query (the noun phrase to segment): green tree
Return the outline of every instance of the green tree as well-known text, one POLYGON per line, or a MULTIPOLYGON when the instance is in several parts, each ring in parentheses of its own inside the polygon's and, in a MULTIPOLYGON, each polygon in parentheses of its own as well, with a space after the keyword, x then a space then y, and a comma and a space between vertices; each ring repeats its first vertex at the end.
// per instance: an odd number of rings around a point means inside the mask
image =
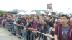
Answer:
POLYGON ((17 14, 18 13, 18 9, 14 9, 11 11, 13 14, 17 14))
POLYGON ((0 10, 0 16, 2 16, 4 12, 5 11, 0 10))

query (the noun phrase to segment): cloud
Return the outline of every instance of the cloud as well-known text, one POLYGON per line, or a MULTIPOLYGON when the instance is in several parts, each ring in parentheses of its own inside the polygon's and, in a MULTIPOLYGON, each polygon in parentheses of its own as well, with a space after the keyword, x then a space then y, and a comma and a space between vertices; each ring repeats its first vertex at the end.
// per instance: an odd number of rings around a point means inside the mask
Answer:
POLYGON ((68 8, 70 8, 71 11, 72 7, 72 4, 71 6, 72 2, 71 0, 0 0, 0 6, 1 4, 0 9, 5 10, 20 9, 27 10, 46 10, 47 9, 47 5, 48 3, 52 3, 53 5, 53 10, 57 11, 61 11, 66 12, 69 10, 68 8))

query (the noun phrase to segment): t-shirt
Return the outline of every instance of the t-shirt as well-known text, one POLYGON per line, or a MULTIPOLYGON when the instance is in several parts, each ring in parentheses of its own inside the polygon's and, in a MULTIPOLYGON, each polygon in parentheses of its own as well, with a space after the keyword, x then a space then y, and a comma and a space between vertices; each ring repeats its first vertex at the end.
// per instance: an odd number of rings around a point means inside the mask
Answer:
POLYGON ((62 27, 62 35, 63 39, 61 40, 67 40, 68 36, 67 36, 69 29, 69 27, 62 27))
MULTIPOLYGON (((58 23, 55 27, 55 33, 54 31, 55 35, 59 36, 58 37, 58 40, 63 40, 62 29, 62 24, 58 23)), ((69 40, 72 40, 72 33, 71 28, 72 30, 72 25, 70 25, 69 28, 68 35, 65 37, 69 37, 65 39, 69 40)))
POLYGON ((11 19, 7 19, 7 21, 9 24, 13 24, 14 21, 11 19))
POLYGON ((38 28, 38 24, 37 21, 33 21, 32 24, 32 28, 37 29, 38 28))
POLYGON ((19 18, 15 21, 19 24, 23 23, 22 22, 22 20, 23 19, 19 18))

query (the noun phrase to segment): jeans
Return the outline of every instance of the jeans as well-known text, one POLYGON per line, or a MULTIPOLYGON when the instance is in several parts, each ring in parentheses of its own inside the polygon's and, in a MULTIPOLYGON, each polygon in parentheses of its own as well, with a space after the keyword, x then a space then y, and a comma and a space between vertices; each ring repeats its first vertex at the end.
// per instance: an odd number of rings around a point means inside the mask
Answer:
POLYGON ((35 37, 35 33, 31 32, 33 31, 27 30, 27 34, 26 39, 29 40, 36 40, 35 37))
POLYGON ((22 33, 23 40, 26 40, 27 32, 26 34, 26 29, 24 29, 23 28, 22 33))
POLYGON ((14 25, 12 24, 7 24, 6 27, 8 30, 8 31, 13 32, 14 30, 14 25))

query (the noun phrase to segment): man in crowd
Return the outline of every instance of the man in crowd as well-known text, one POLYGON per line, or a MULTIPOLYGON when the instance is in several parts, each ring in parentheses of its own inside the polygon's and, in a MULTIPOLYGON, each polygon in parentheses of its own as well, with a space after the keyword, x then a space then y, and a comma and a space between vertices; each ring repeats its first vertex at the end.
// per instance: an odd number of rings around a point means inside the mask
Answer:
POLYGON ((7 15, 7 19, 6 20, 7 26, 5 26, 9 29, 7 30, 11 32, 13 31, 13 24, 14 20, 12 18, 14 17, 11 15, 7 15))
POLYGON ((22 32, 20 31, 22 31, 24 27, 23 26, 22 16, 20 14, 19 17, 17 19, 16 23, 17 29, 16 34, 20 39, 22 35, 22 32))
POLYGON ((72 25, 70 25, 69 21, 69 17, 67 15, 64 15, 60 16, 60 23, 56 24, 55 31, 55 40, 72 40, 72 25))

